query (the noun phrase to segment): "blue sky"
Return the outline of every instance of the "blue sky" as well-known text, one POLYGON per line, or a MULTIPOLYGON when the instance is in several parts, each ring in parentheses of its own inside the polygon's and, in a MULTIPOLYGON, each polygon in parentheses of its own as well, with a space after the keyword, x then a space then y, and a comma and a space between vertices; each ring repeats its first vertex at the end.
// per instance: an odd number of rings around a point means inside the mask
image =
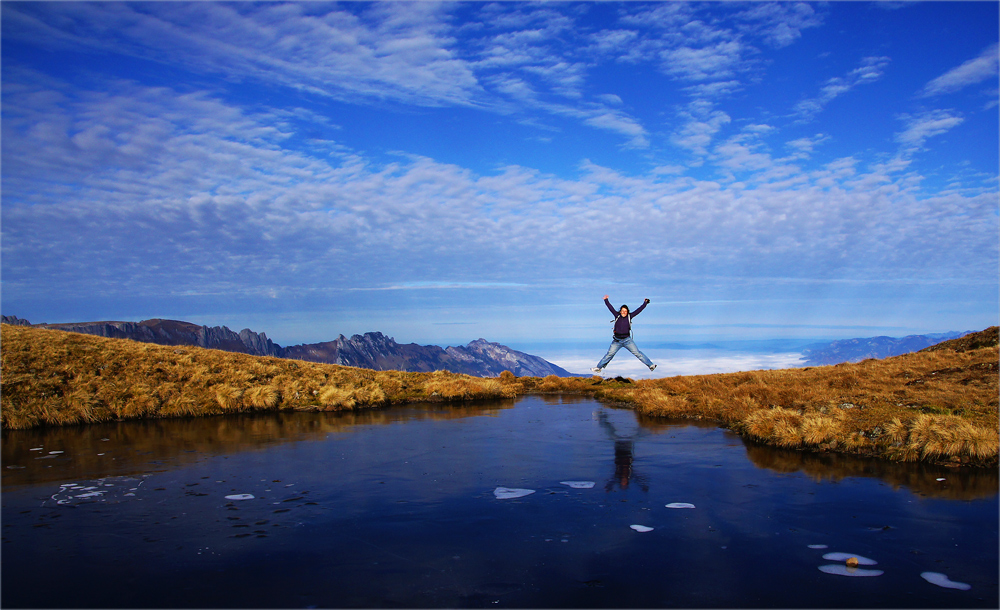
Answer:
POLYGON ((834 3, 238 3, 2 2, 2 304, 4 314, 45 322, 163 317, 258 330, 285 346, 378 329, 402 342, 457 344, 481 337, 513 345, 590 341, 602 353, 611 330, 602 295, 616 304, 653 300, 636 325, 645 341, 892 335, 986 328, 998 320, 998 6, 997 2, 834 3))

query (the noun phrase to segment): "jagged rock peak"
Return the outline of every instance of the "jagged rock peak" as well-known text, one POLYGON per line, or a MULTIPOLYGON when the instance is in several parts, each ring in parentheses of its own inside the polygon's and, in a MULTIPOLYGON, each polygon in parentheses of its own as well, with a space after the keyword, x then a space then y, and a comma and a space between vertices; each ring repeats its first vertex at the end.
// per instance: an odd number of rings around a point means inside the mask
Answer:
POLYGON ((2 323, 5 324, 21 326, 31 326, 32 324, 27 320, 21 319, 16 316, 10 316, 2 315, 2 323))

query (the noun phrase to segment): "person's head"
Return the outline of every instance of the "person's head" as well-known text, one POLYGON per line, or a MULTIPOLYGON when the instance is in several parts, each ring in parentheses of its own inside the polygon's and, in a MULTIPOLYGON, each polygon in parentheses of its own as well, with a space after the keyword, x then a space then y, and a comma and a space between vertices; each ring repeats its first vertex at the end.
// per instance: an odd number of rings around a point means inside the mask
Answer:
POLYGON ((628 306, 623 304, 620 309, 620 314, 623 318, 624 317, 628 315, 630 310, 629 310, 628 306))

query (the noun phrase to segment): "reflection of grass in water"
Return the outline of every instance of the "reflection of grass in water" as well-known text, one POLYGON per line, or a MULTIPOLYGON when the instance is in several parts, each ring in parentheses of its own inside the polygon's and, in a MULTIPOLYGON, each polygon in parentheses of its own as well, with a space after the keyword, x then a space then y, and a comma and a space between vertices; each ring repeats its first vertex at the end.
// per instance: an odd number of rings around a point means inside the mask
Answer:
POLYGON ((525 393, 578 393, 629 405, 645 416, 702 418, 717 421, 746 436, 774 446, 873 455, 901 461, 940 460, 995 466, 998 452, 998 356, 996 327, 928 350, 887 359, 831 366, 678 377, 631 382, 588 378, 517 378, 508 371, 491 380, 439 371, 431 374, 368 370, 186 347, 182 349, 57 331, 3 325, 2 425, 7 429, 145 418, 242 413, 263 410, 347 410, 424 400, 464 400, 511 397, 525 393))
POLYGON ((1000 488, 1000 473, 995 469, 984 468, 955 470, 928 464, 901 464, 883 460, 876 460, 850 456, 779 449, 752 443, 746 445, 748 457, 755 466, 785 473, 803 472, 816 481, 837 481, 851 477, 876 477, 896 487, 906 487, 914 492, 933 497, 966 500, 994 497, 1000 488), (942 477, 946 481, 937 481, 942 477))
POLYGON ((403 420, 451 420, 477 416, 492 416, 513 406, 514 400, 414 404, 405 409, 373 409, 320 413, 292 412, 251 413, 214 417, 148 419, 97 424, 84 427, 72 426, 53 426, 4 432, 0 449, 4 466, 17 465, 25 468, 2 471, 5 488, 11 480, 21 484, 33 484, 43 481, 90 478, 112 474, 121 476, 140 474, 159 468, 150 462, 166 460, 182 464, 200 460, 206 455, 258 450, 280 443, 325 439, 331 433, 348 434, 360 426, 389 424, 403 420), (27 453, 28 447, 44 447, 46 451, 60 449, 69 460, 59 462, 59 468, 45 468, 53 463, 49 460, 35 460, 41 453, 27 453))

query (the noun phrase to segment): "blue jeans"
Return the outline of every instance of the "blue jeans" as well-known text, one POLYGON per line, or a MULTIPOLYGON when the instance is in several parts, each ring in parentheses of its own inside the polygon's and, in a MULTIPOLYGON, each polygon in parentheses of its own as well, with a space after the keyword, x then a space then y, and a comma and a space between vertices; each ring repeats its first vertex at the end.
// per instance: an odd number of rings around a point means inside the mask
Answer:
POLYGON ((652 362, 639 350, 630 336, 623 339, 614 338, 606 354, 598 364, 596 368, 603 369, 612 359, 619 350, 623 347, 627 349, 648 367, 652 366, 652 362))

